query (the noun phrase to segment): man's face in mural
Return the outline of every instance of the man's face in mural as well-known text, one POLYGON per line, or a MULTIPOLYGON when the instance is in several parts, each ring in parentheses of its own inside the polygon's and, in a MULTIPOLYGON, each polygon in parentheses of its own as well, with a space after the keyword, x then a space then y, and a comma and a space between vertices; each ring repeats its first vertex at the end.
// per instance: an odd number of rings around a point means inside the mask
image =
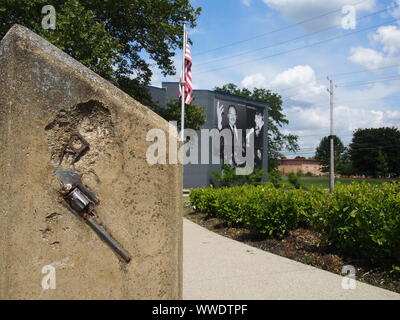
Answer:
POLYGON ((256 113, 255 118, 255 120, 256 128, 261 129, 264 124, 263 118, 261 114, 260 113, 256 113))
POLYGON ((230 126, 234 126, 236 122, 237 116, 236 110, 233 106, 229 107, 228 111, 228 115, 227 115, 229 123, 230 126))

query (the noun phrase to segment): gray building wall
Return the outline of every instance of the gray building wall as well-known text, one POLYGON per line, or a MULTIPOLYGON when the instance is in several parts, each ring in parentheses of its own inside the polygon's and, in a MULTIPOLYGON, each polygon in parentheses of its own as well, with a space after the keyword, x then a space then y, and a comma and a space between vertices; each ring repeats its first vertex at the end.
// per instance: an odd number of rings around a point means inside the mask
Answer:
POLYGON ((159 105, 165 107, 166 105, 166 90, 165 88, 161 88, 150 86, 148 86, 149 92, 151 93, 152 99, 155 102, 159 105))
MULTIPOLYGON (((264 109, 265 128, 266 128, 268 115, 268 109, 265 103, 237 96, 209 90, 194 90, 194 99, 193 103, 197 105, 205 108, 206 122, 200 129, 213 129, 217 127, 216 100, 222 100, 256 107, 264 109)), ((213 171, 221 171, 222 165, 218 164, 211 164, 212 153, 211 138, 209 141, 209 164, 188 164, 184 166, 184 188, 206 187, 210 185, 213 171)), ((172 99, 179 99, 178 82, 162 82, 162 88, 160 88, 149 86, 148 88, 153 100, 159 103, 161 107, 165 107, 167 102, 172 99)), ((199 144, 199 163, 201 160, 201 134, 198 130, 199 144)), ((266 142, 265 143, 263 159, 267 159, 267 151, 266 142)), ((263 169, 267 170, 267 160, 263 165, 263 169)), ((264 133, 264 140, 266 141, 266 130, 264 133)))

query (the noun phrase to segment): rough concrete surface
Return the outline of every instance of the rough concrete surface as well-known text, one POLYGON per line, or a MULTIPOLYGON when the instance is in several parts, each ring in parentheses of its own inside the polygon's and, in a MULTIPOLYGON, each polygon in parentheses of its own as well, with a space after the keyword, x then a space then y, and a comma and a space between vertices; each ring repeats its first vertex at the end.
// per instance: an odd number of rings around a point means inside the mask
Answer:
POLYGON ((400 300, 400 295, 394 292, 386 290, 357 281, 354 289, 342 289, 343 277, 323 270, 288 259, 247 245, 222 236, 212 232, 184 218, 184 278, 183 299, 188 300, 196 299, 215 300, 349 300, 400 300))
MULTIPOLYGON (((149 165, 146 160, 146 149, 153 143, 145 140, 149 129, 158 128, 168 132, 167 122, 37 35, 22 26, 14 25, 2 40, 0 47, 0 299, 179 299, 182 295, 182 167, 178 165, 149 165), (60 200, 59 192, 60 184, 54 173, 59 166, 61 151, 73 131, 78 131, 90 143, 90 149, 73 167, 83 175, 83 182, 101 199, 96 212, 114 238, 130 252, 133 260, 127 265, 83 222, 71 213, 60 200), (45 265, 54 265, 56 272, 56 289, 43 290, 41 283, 44 276, 42 270, 45 265)), ((60 167, 70 168, 66 160, 60 167)))

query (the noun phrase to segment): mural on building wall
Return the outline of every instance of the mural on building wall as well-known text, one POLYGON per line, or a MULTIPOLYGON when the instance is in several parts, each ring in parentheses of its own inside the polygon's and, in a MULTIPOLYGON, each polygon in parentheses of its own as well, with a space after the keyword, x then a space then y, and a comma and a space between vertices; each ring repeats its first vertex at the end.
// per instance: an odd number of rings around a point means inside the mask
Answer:
POLYGON ((262 167, 262 163, 264 152, 264 145, 263 141, 264 135, 264 120, 263 109, 257 108, 248 105, 246 109, 247 113, 247 129, 251 129, 251 132, 254 136, 254 155, 255 163, 254 168, 261 169, 262 167))
POLYGON ((220 156, 222 164, 227 164, 233 167, 243 167, 246 163, 239 163, 237 155, 238 151, 245 155, 246 145, 251 141, 250 136, 254 135, 254 168, 261 169, 264 154, 263 145, 263 135, 264 122, 263 109, 254 106, 236 103, 228 100, 215 99, 214 103, 217 116, 217 120, 216 127, 225 138, 220 137, 220 148, 214 148, 214 152, 220 152, 220 156), (237 144, 237 148, 234 147, 237 144))

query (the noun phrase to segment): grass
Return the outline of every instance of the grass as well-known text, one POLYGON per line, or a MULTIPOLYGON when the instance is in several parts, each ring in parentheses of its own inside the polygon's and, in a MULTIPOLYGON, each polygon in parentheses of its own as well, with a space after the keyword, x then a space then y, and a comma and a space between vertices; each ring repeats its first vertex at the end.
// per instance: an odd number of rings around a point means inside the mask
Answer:
MULTIPOLYGON (((300 184, 306 186, 310 186, 314 185, 316 186, 320 186, 324 188, 329 188, 329 177, 301 177, 299 180, 300 184)), ((335 182, 339 182, 343 184, 350 184, 355 181, 360 183, 364 181, 368 183, 375 184, 379 184, 385 182, 398 181, 398 179, 381 179, 375 178, 377 179, 371 178, 337 178, 336 177, 335 182)), ((287 177, 282 177, 282 182, 285 183, 289 183, 287 177)))

